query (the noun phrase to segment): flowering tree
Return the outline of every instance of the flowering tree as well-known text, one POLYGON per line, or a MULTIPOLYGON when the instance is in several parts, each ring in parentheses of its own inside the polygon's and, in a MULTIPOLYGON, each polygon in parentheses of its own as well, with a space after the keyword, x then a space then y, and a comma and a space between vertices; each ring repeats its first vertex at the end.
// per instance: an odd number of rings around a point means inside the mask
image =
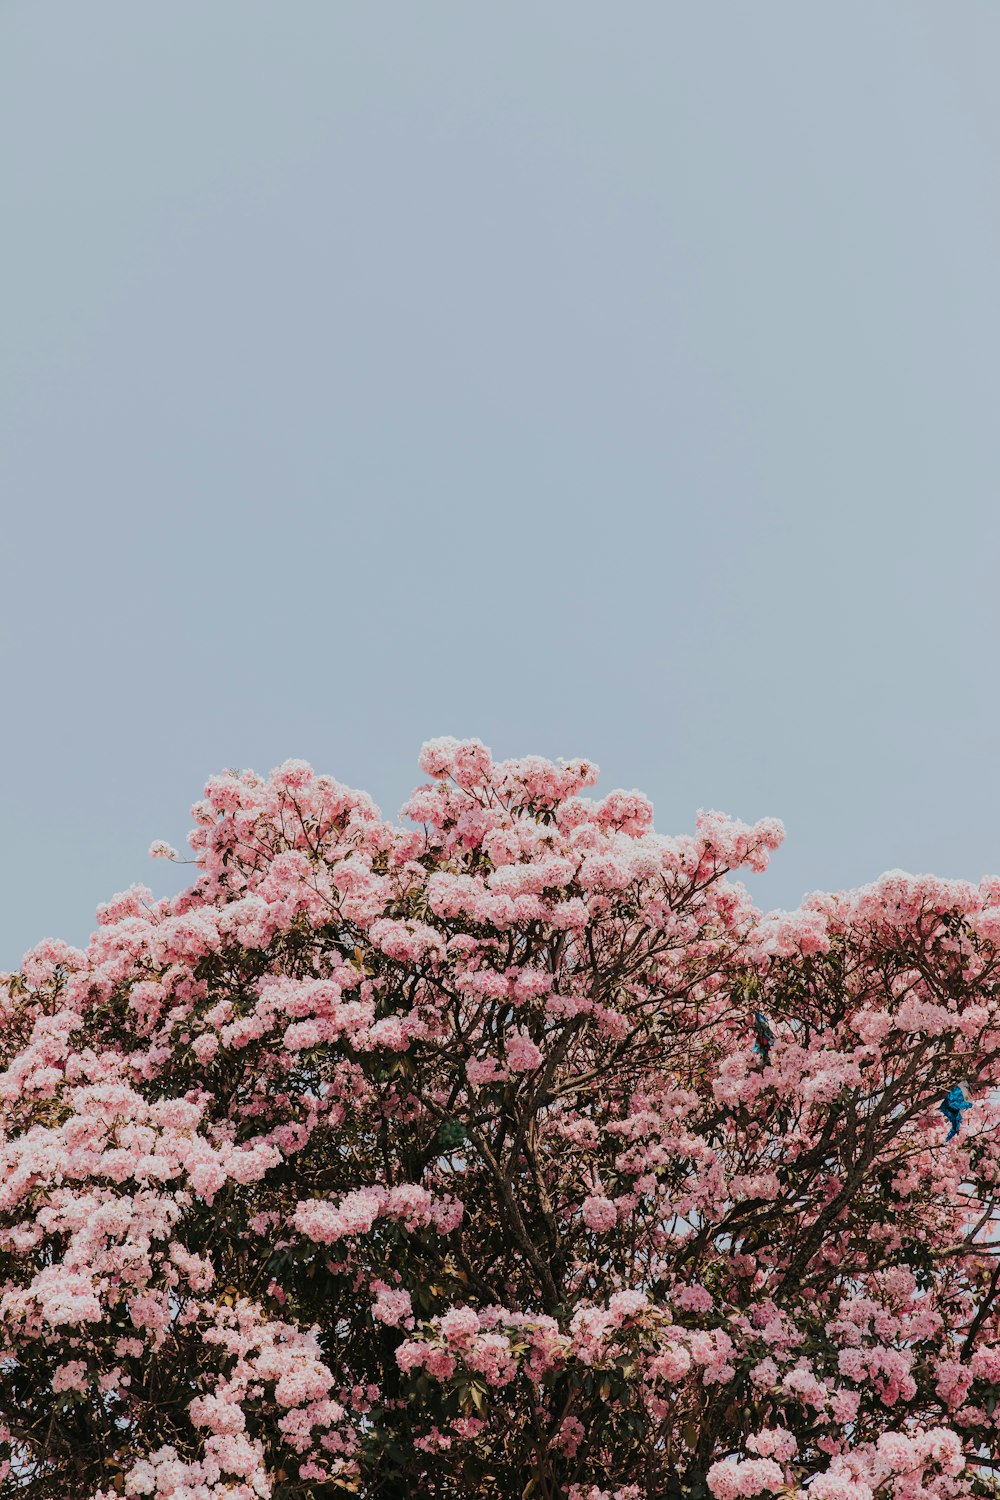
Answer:
POLYGON ((195 812, 196 882, 172 901, 135 887, 105 907, 86 953, 48 940, 0 988, 0 1494, 42 1500, 460 1497, 537 1500, 691 1500, 805 1492, 819 1500, 993 1495, 991 1461, 1000 1427, 1000 1242, 993 1242, 1000 1150, 990 1086, 1000 1077, 1000 881, 971 885, 892 874, 858 893, 811 897, 800 912, 761 917, 729 871, 764 868, 782 829, 702 814, 691 837, 655 836, 650 804, 636 792, 586 799, 596 768, 529 758, 496 765, 480 743, 429 743, 403 828, 384 822, 369 798, 291 761, 264 780, 250 773, 213 778, 195 812), (952 1131, 938 1106, 955 1087, 965 1108, 952 1131))

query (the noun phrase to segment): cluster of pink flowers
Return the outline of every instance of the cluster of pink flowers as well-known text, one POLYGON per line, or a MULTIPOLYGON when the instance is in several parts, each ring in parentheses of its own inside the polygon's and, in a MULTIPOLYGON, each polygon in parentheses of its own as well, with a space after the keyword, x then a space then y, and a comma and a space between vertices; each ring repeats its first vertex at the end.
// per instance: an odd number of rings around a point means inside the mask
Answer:
POLYGON ((752 1496, 758 1494, 776 1494, 785 1487, 786 1481, 782 1466, 769 1458, 758 1458, 739 1461, 719 1461, 708 1470, 707 1483, 716 1500, 735 1500, 741 1496, 752 1496))
POLYGON ((395 1220, 410 1230, 433 1225, 437 1232, 447 1234, 461 1223, 464 1205, 454 1197, 436 1198, 424 1188, 413 1184, 402 1184, 389 1189, 380 1186, 348 1193, 337 1203, 327 1200, 304 1199, 297 1205, 292 1221, 296 1229, 309 1239, 322 1244, 330 1244, 343 1238, 366 1234, 380 1217, 395 1220))

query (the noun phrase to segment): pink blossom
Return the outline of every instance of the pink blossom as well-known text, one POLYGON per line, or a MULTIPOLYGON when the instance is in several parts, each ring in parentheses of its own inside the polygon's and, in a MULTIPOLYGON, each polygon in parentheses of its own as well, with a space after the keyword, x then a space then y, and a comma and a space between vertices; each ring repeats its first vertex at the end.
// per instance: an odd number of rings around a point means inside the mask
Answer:
POLYGON ((149 855, 153 858, 161 858, 169 860, 177 860, 179 857, 178 852, 168 843, 162 840, 154 840, 149 847, 149 855))
POLYGON ((53 1373, 51 1385, 54 1393, 67 1390, 85 1391, 87 1386, 87 1366, 82 1360, 72 1360, 57 1368, 53 1373))
POLYGON ((583 1208, 583 1218, 588 1227, 598 1232, 602 1232, 613 1228, 617 1222, 617 1212, 613 1203, 605 1197, 598 1195, 591 1195, 584 1199, 583 1208))
POLYGON ((506 1051, 507 1065, 512 1072, 530 1072, 538 1068, 542 1061, 542 1053, 526 1033, 516 1032, 507 1040, 506 1051))
POLYGON ((404 1290, 381 1286, 372 1308, 373 1315, 377 1321, 392 1327, 404 1326, 413 1328, 414 1322, 412 1304, 409 1294, 404 1290))
POLYGON ((709 1470, 707 1476, 708 1486, 716 1500, 736 1500, 740 1496, 749 1496, 761 1493, 775 1494, 784 1487, 784 1475, 779 1465, 767 1458, 740 1461, 729 1460, 717 1462, 709 1470))

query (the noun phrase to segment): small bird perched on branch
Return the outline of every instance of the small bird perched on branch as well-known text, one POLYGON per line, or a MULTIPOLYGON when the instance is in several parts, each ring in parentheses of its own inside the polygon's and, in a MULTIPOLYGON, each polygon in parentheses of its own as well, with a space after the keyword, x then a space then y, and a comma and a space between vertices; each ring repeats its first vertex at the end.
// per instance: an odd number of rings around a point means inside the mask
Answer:
POLYGON ((756 1038, 755 1049, 761 1055, 764 1066, 770 1064, 770 1048, 775 1039, 774 1034, 765 1016, 759 1010, 754 1016, 756 1038))
POLYGON ((954 1085, 948 1092, 939 1108, 949 1122, 951 1128, 945 1141, 950 1141, 960 1132, 962 1121, 962 1112, 971 1108, 973 1104, 966 1097, 961 1085, 954 1085))

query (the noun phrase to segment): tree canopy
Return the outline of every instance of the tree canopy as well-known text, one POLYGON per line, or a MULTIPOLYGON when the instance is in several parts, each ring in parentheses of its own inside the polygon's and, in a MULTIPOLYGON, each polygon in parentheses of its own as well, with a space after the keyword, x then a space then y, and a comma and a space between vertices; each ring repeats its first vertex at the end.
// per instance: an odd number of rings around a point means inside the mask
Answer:
POLYGON ((657 836, 650 803, 636 791, 589 798, 595 766, 530 757, 496 764, 480 743, 433 740, 420 755, 427 776, 393 825, 366 796, 291 760, 268 776, 233 772, 211 779, 194 813, 192 886, 164 901, 137 886, 108 902, 85 952, 46 940, 0 987, 0 1495, 11 1500, 208 1500, 483 1497, 487 1500, 719 1500, 800 1493, 821 1500, 948 1500, 992 1493, 1000 1392, 1000 1243, 994 1238, 1000 1168, 1000 879, 973 884, 892 873, 860 891, 809 897, 798 912, 760 914, 733 872, 764 869, 782 826, 701 814, 692 835, 657 836))

